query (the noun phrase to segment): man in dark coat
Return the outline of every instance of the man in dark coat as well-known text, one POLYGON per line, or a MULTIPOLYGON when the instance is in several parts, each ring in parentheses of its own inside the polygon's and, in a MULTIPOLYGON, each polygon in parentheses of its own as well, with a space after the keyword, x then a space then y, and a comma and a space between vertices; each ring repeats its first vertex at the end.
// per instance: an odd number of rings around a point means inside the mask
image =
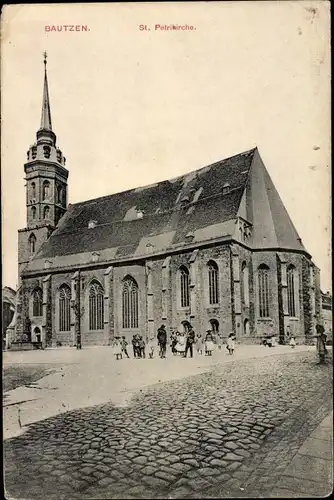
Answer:
POLYGON ((187 333, 186 348, 185 352, 184 357, 188 357, 187 356, 188 351, 190 351, 190 356, 192 359, 193 355, 193 345, 195 341, 195 333, 192 327, 190 326, 188 331, 187 333))
POLYGON ((166 330, 164 325, 161 325, 161 326, 158 330, 157 338, 160 349, 159 355, 161 358, 165 358, 166 357, 166 353, 167 335, 166 330))

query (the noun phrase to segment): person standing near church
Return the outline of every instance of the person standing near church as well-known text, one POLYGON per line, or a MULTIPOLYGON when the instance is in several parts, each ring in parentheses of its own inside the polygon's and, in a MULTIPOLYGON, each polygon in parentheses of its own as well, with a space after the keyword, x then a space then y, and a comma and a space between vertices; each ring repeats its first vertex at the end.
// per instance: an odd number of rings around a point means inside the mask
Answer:
POLYGON ((158 337, 159 350, 159 354, 160 358, 166 358, 166 351, 167 337, 167 333, 164 325, 160 325, 162 326, 158 329, 157 339, 158 337))
POLYGON ((232 355, 234 354, 235 346, 235 337, 233 333, 230 333, 228 338, 227 341, 227 348, 229 352, 230 355, 232 355))
POLYGON ((214 345, 213 338, 211 330, 207 330, 207 333, 205 339, 205 354, 209 356, 212 356, 212 352, 214 349, 214 345))
POLYGON ((121 343, 122 349, 122 353, 124 353, 125 354, 128 359, 129 357, 127 350, 127 347, 128 343, 125 338, 125 336, 122 336, 121 343))
POLYGON ((190 325, 187 333, 186 346, 186 348, 184 356, 186 359, 188 351, 189 350, 190 352, 190 357, 193 358, 193 345, 195 341, 195 333, 191 325, 190 325))
POLYGON ((203 338, 201 334, 202 333, 197 333, 196 340, 196 349, 198 354, 202 355, 203 353, 203 349, 204 345, 203 338))
POLYGON ((146 345, 144 340, 142 336, 139 337, 138 345, 140 352, 140 357, 145 359, 145 349, 146 345))
POLYGON ((132 341, 133 351, 134 358, 138 358, 140 357, 140 353, 138 337, 137 335, 133 335, 132 341))

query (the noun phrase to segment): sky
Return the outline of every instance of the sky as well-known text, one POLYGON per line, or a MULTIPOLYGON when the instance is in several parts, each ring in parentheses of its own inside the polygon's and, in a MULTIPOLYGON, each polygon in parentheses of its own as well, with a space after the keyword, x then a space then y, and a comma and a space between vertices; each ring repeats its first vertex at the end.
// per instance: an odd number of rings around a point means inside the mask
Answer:
POLYGON ((2 77, 2 230, 3 286, 17 287, 17 230, 26 225, 24 166, 27 148, 35 142, 40 120, 43 83, 43 51, 48 52, 48 75, 53 129, 57 136, 57 143, 66 157, 69 171, 69 202, 73 203, 102 196, 175 177, 256 146, 306 248, 321 271, 321 286, 324 291, 331 290, 330 147, 330 59, 329 2, 271 2, 156 3, 19 5, 5 6, 1 27, 2 49, 1 67, 2 77), (87 26, 87 31, 46 31, 46 26, 87 26), (194 30, 163 30, 154 26, 172 24, 194 26, 194 30), (139 30, 140 24, 146 25, 148 30, 139 30))

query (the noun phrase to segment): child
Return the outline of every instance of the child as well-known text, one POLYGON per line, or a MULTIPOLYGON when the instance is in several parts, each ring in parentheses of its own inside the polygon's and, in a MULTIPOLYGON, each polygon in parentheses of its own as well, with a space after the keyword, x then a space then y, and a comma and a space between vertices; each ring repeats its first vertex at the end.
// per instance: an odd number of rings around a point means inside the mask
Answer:
POLYGON ((229 352, 230 355, 233 355, 235 347, 235 341, 234 334, 232 333, 230 333, 227 342, 227 348, 229 352))
POLYGON ((124 353, 127 357, 128 359, 129 357, 129 356, 127 352, 127 347, 128 343, 125 338, 125 336, 122 336, 121 345, 122 349, 122 353, 124 353))
POLYGON ((293 348, 295 348, 296 344, 295 340, 293 336, 291 336, 290 339, 289 345, 293 348))
POLYGON ((151 359, 153 359, 154 355, 154 338, 150 338, 147 346, 148 348, 148 352, 150 360, 151 359))
POLYGON ((208 330, 207 333, 205 340, 205 354, 209 355, 207 356, 212 356, 212 352, 214 348, 213 338, 212 335, 211 330, 208 330))
POLYGON ((199 333, 198 332, 196 339, 196 345, 197 353, 201 355, 203 354, 203 339, 201 334, 199 333))
POLYGON ((145 341, 144 341, 142 336, 140 336, 139 339, 139 344, 138 342, 139 346, 140 352, 140 357, 145 358, 145 341))
POLYGON ((113 351, 116 358, 116 360, 122 359, 122 346, 119 337, 116 337, 113 344, 113 351))

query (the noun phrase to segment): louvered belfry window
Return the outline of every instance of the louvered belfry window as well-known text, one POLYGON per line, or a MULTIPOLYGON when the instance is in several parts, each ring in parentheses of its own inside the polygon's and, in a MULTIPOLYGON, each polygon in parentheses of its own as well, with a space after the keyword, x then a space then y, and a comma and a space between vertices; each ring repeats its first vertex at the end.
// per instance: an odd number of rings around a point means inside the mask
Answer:
POLYGON ((219 297, 218 276, 218 267, 216 263, 212 261, 211 260, 208 264, 208 268, 209 288, 209 302, 211 305, 218 304, 219 302, 219 297))
POLYGON ((295 267, 292 265, 290 265, 287 270, 287 284, 288 306, 288 312, 289 316, 296 316, 295 297, 295 267))
POLYGON ((123 328, 126 329, 138 328, 138 283, 131 277, 129 276, 124 279, 123 283, 122 296, 122 316, 123 328))
POLYGON ((65 332, 70 331, 71 326, 70 315, 70 311, 71 291, 70 286, 64 285, 60 288, 59 295, 59 332, 65 332))
POLYGON ((180 270, 180 301, 181 307, 189 307, 189 272, 187 268, 185 267, 181 267, 180 270))
POLYGON ((259 300, 259 313, 260 317, 269 317, 269 267, 263 264, 258 268, 259 300))
POLYGON ((98 282, 95 281, 91 283, 89 291, 89 331, 102 330, 104 327, 104 291, 102 287, 98 282))

